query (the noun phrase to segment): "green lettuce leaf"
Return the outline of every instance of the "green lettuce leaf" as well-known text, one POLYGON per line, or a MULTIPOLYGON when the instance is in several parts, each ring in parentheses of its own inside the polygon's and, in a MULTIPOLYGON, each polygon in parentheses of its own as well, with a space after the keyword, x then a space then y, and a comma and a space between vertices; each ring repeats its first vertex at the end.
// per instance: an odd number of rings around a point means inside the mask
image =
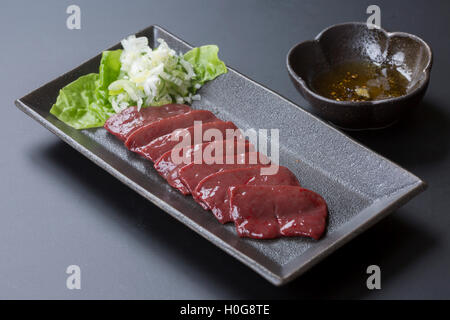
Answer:
POLYGON ((223 61, 218 58, 218 54, 219 48, 215 45, 207 45, 205 46, 197 47, 189 51, 184 55, 184 59, 190 63, 191 63, 193 67, 196 74, 195 82, 202 85, 206 82, 214 79, 218 76, 227 72, 227 69, 223 61))
POLYGON ((61 89, 56 102, 49 112, 67 124, 77 129, 83 129, 103 126, 105 122, 114 112, 114 111, 108 99, 108 86, 119 77, 121 64, 120 57, 122 50, 117 50, 113 51, 107 51, 103 52, 99 70, 99 74, 93 73, 83 76, 61 89))
POLYGON ((56 102, 49 112, 65 123, 77 129, 89 128, 102 126, 108 117, 107 113, 97 103, 95 92, 99 78, 98 74, 92 73, 81 77, 61 89, 56 102))
POLYGON ((113 82, 119 78, 121 66, 120 57, 123 51, 119 49, 120 50, 108 51, 104 51, 102 54, 102 58, 100 63, 99 72, 99 78, 97 87, 96 91, 96 95, 99 100, 103 100, 104 104, 108 104, 108 86, 113 82))

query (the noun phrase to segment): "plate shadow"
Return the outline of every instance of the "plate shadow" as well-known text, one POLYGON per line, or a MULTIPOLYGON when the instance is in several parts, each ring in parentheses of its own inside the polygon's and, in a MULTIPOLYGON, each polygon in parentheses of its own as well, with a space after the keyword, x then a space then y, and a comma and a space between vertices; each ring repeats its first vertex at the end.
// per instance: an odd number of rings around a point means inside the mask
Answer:
MULTIPOLYGON (((105 209, 97 214, 114 216, 118 222, 134 225, 138 231, 133 231, 136 241, 155 244, 164 249, 163 251, 182 266, 187 267, 193 280, 206 285, 214 284, 221 297, 232 299, 293 299, 364 298, 370 293, 364 285, 367 277, 365 270, 369 264, 379 264, 383 273, 383 281, 388 281, 431 248, 435 241, 433 237, 411 223, 395 216, 388 217, 352 241, 297 279, 282 287, 275 287, 247 267, 166 214, 157 207, 120 182, 63 142, 58 141, 44 147, 38 146, 30 151, 30 160, 41 170, 52 170, 56 167, 65 175, 69 175, 76 185, 104 200, 105 209)), ((149 254, 155 254, 149 246, 149 254)))

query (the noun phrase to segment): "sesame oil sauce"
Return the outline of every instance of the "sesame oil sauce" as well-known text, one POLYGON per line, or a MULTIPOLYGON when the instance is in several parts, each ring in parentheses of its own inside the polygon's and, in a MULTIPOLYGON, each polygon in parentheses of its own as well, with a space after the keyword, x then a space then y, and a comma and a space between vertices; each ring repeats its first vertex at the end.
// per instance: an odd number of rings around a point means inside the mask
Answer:
POLYGON ((389 65, 377 65, 367 61, 352 61, 335 65, 329 70, 320 74, 313 79, 312 86, 314 91, 327 98, 339 101, 354 101, 354 102, 378 100, 401 96, 405 94, 409 83, 408 79, 397 70, 395 66, 389 65))

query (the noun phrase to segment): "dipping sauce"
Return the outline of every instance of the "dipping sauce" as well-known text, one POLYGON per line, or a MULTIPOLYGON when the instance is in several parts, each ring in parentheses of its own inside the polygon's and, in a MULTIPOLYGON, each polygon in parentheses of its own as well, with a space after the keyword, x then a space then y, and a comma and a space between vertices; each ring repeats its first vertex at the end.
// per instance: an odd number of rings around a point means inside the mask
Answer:
POLYGON ((320 74, 313 80, 312 85, 314 91, 323 96, 338 101, 352 101, 356 102, 378 100, 401 96, 405 94, 409 83, 408 79, 397 70, 395 66, 389 65, 376 65, 367 61, 351 61, 333 66, 330 70, 320 74))

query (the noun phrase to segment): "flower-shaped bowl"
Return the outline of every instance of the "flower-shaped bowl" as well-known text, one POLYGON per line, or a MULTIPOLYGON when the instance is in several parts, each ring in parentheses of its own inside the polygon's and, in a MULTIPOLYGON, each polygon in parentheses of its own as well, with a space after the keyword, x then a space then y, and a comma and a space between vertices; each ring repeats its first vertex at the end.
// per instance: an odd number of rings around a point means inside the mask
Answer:
POLYGON ((310 104, 316 114, 326 120, 344 129, 373 129, 386 127, 396 122, 407 112, 415 107, 423 97, 429 82, 432 63, 432 50, 426 42, 414 35, 401 32, 388 32, 380 28, 369 28, 366 23, 351 22, 332 26, 324 30, 313 40, 302 42, 292 47, 287 56, 287 67, 290 77, 297 89, 310 104), (317 75, 331 69, 333 65, 361 60, 379 65, 387 64, 394 67, 409 79, 409 83, 403 96, 379 100, 355 102, 351 101, 337 101, 323 96, 314 91, 312 83, 317 75))

